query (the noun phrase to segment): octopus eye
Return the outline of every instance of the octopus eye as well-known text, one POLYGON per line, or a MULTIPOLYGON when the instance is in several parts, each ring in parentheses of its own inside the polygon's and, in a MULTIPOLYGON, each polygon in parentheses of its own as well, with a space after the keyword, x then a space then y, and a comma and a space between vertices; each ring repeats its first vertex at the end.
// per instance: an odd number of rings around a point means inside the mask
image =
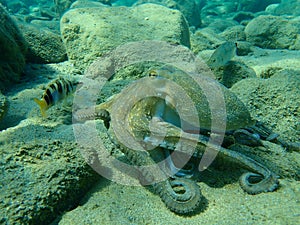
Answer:
POLYGON ((150 70, 148 74, 149 77, 157 77, 158 75, 157 71, 153 70, 150 70))

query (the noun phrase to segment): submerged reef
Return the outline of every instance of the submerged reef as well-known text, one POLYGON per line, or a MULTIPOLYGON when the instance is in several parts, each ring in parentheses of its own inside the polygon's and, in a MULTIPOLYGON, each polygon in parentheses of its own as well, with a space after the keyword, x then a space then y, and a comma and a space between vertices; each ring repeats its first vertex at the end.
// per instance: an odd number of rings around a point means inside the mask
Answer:
MULTIPOLYGON (((0 131, 0 189, 0 223, 7 224, 194 224, 246 224, 251 223, 297 224, 299 220, 299 191, 300 93, 299 0, 225 0, 77 0, 0 0, 0 131), (210 132, 210 104, 201 102, 203 94, 187 77, 189 73, 211 78, 230 95, 225 96, 229 122, 222 143, 210 143, 208 138, 219 137, 219 132, 210 132), (81 80, 78 86, 79 91, 86 78, 92 85, 86 89, 98 93, 94 99, 89 95, 81 96, 79 103, 91 102, 76 119, 75 112, 82 106, 77 102, 80 92, 76 92, 47 110, 47 117, 42 117, 33 99, 39 98, 46 92, 55 102, 56 93, 69 88, 61 83, 54 84, 49 95, 51 82, 61 78, 81 80), (188 102, 184 94, 175 97, 168 95, 179 90, 164 84, 165 79, 173 82, 177 80, 185 93, 197 93, 193 97, 202 127, 192 126, 191 117, 179 117, 181 110, 192 115, 192 106, 178 107, 178 102, 188 102), (158 96, 147 98, 136 103, 127 111, 126 104, 150 89, 144 85, 135 95, 125 88, 148 77, 154 82, 148 86, 158 91, 158 96), (143 152, 135 151, 123 144, 119 134, 133 134, 149 151, 143 152), (220 151, 211 165, 199 170, 204 151, 208 147, 220 151), (89 136, 90 129, 83 129, 76 133, 74 128, 89 124, 96 131, 89 136), (122 106, 113 114, 109 103, 119 100, 122 106), (196 144, 196 150, 183 166, 182 160, 196 144), (114 171, 115 161, 126 167, 114 171), (100 88, 90 89, 98 82, 104 85, 100 88), (84 145, 78 141, 78 136, 86 139, 84 145), (146 167, 153 164, 157 170, 146 167), (93 169, 102 172, 100 177, 93 169), (167 44, 168 48, 162 47, 161 43, 167 44), (166 179, 157 180, 160 175, 166 179), (124 184, 118 179, 125 179, 124 184)), ((218 104, 218 116, 225 116, 218 104)), ((216 91, 210 88, 209 95, 216 96, 216 91)))
POLYGON ((0 3, 0 47, 1 51, 0 60, 0 90, 6 89, 10 85, 15 82, 18 82, 22 71, 23 71, 25 64, 25 56, 27 49, 27 45, 24 39, 15 22, 11 17, 4 7, 0 3))

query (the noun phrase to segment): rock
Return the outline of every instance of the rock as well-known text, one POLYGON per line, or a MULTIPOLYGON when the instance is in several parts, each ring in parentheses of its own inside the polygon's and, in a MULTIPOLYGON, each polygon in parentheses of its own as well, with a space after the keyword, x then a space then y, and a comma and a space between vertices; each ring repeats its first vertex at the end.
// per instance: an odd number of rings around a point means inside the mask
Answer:
POLYGON ((239 25, 227 28, 227 29, 220 33, 219 29, 210 25, 211 26, 201 29, 197 29, 197 31, 196 32, 191 34, 191 48, 194 53, 197 54, 202 51, 205 50, 215 49, 217 45, 218 46, 226 41, 231 41, 236 42, 237 40, 241 40, 245 39, 244 28, 244 27, 239 25))
POLYGON ((88 0, 78 0, 80 1, 72 0, 54 0, 55 7, 56 11, 57 12, 59 16, 61 16, 71 7, 72 3, 76 3, 75 5, 79 4, 80 5, 86 5, 86 6, 95 4, 100 3, 106 4, 107 5, 111 5, 112 0, 100 0, 96 1, 88 0))
MULTIPOLYGON (((64 133, 60 130, 56 129, 50 132, 60 132, 61 137, 54 140, 48 137, 47 141, 39 137, 47 132, 45 128, 38 125, 28 124, 26 127, 23 120, 23 127, 14 128, 2 131, 0 136, 1 144, 0 148, 2 155, 0 162, 2 166, 2 173, 0 174, 2 190, 0 194, 1 200, 0 205, 1 209, 0 216, 2 224, 42 224, 46 221, 54 221, 62 211, 67 211, 77 206, 80 200, 95 183, 100 181, 101 177, 97 174, 85 163, 80 151, 76 145, 76 141, 65 141, 63 137, 64 133), (29 141, 26 139, 21 139, 24 133, 31 134, 31 136, 36 136, 36 141, 29 141), (12 137, 15 139, 7 139, 12 137), (37 131, 42 132, 37 134, 37 131)), ((69 127, 64 126, 64 129, 70 130, 69 127)), ((72 137, 72 131, 67 133, 72 137)))
POLYGON ((299 39, 300 41, 300 18, 290 18, 278 16, 266 15, 261 15, 254 19, 246 26, 245 31, 247 40, 255 45, 263 48, 280 49, 295 49, 299 50, 300 48, 299 39))
POLYGON ((251 67, 256 72, 257 76, 261 78, 266 77, 271 77, 274 71, 289 70, 296 70, 300 72, 300 63, 299 65, 300 57, 300 51, 289 50, 283 49, 278 50, 276 49, 261 49, 261 48, 249 45, 249 43, 238 43, 238 47, 245 44, 247 45, 243 47, 245 51, 251 51, 251 53, 243 56, 239 57, 239 61, 243 62, 251 67))
POLYGON ((213 49, 217 46, 221 44, 226 40, 219 35, 212 27, 205 27, 207 28, 199 29, 192 35, 190 36, 193 36, 193 47, 199 48, 200 47, 200 50, 209 49, 213 49), (206 45, 207 47, 207 44, 209 44, 207 48, 203 48, 206 45), (200 41, 199 42, 199 43, 196 42, 200 41), (204 44, 205 44, 204 46, 202 45, 204 44))
POLYGON ((237 21, 230 19, 217 19, 215 20, 211 23, 210 23, 208 27, 214 30, 218 33, 222 32, 231 27, 239 25, 237 22, 237 21))
POLYGON ((300 97, 300 72, 292 70, 280 70, 268 79, 261 79, 255 78, 249 79, 245 79, 232 86, 231 90, 245 103, 253 117, 263 122, 273 129, 287 140, 292 141, 299 141, 300 129, 299 131, 300 109, 298 104, 300 97))
POLYGON ((216 70, 213 70, 214 73, 218 81, 228 88, 232 87, 237 82, 247 78, 255 78, 256 74, 254 70, 245 64, 241 62, 233 61, 229 61, 225 66, 221 67, 216 70))
POLYGON ((201 30, 197 30, 194 34, 191 34, 191 50, 196 54, 197 54, 202 51, 205 50, 209 49, 213 49, 214 44, 204 35, 199 31, 201 30))
POLYGON ((73 3, 72 4, 70 7, 70 9, 79 8, 86 8, 97 7, 101 7, 105 5, 100 2, 83 0, 78 0, 73 3))
POLYGON ((7 105, 6 98, 0 91, 0 123, 2 119, 5 115, 7 111, 7 105))
POLYGON ((55 9, 59 16, 62 16, 64 12, 68 9, 75 0, 54 0, 55 8, 55 9))
POLYGON ((244 31, 245 27, 241 25, 237 25, 235 26, 229 27, 221 33, 220 32, 220 36, 227 40, 228 41, 234 41, 232 42, 240 41, 244 41, 246 38, 245 32, 244 31))
POLYGON ((54 20, 50 21, 41 20, 35 19, 36 20, 32 20, 30 23, 36 27, 42 27, 48 29, 57 34, 60 35, 60 30, 59 25, 60 27, 59 21, 54 20))
POLYGON ((11 0, 7 2, 7 8, 8 8, 10 12, 15 13, 17 13, 24 8, 25 8, 29 7, 25 5, 22 1, 16 0, 11 0))
POLYGON ((237 12, 233 17, 233 20, 238 21, 236 22, 242 23, 243 21, 247 21, 251 20, 256 16, 252 13, 250 12, 246 12, 241 11, 237 12))
POLYGON ((298 0, 281 0, 281 3, 277 5, 278 6, 273 9, 272 8, 272 13, 276 15, 292 15, 299 16, 300 14, 300 1, 298 0))
POLYGON ((172 10, 160 5, 150 4, 144 4, 134 7, 106 7, 80 8, 70 10, 64 14, 61 20, 61 35, 66 48, 69 59, 74 61, 74 65, 81 69, 85 69, 95 58, 101 56, 106 52, 113 49, 118 46, 129 42, 147 40, 161 40, 176 44, 184 45, 190 47, 189 29, 186 21, 183 15, 177 10, 172 10))
POLYGON ((146 3, 151 3, 160 4, 169 8, 174 9, 181 11, 187 20, 190 26, 195 26, 196 28, 200 26, 201 24, 200 12, 201 8, 199 4, 194 0, 140 0, 134 5, 138 5, 146 3))
POLYGON ((26 57, 27 61, 33 63, 56 63, 64 61, 67 59, 66 55, 66 51, 59 34, 53 32, 47 29, 44 29, 34 25, 26 23, 20 23, 19 26, 23 34, 25 39, 28 44, 28 51, 26 57))
POLYGON ((274 16, 275 12, 274 14, 275 9, 280 5, 278 4, 270 4, 272 5, 268 5, 265 10, 265 12, 267 12, 269 14, 273 14, 274 16))
POLYGON ((23 70, 25 63, 25 54, 27 50, 27 46, 25 41, 17 26, 14 21, 0 3, 0 47, 1 51, 0 58, 0 89, 5 89, 13 83, 18 81, 21 73, 23 70))
POLYGON ((207 1, 206 5, 205 5, 201 11, 201 17, 203 25, 204 26, 208 26, 208 25, 216 20, 220 20, 219 21, 225 18, 229 18, 230 13, 236 12, 237 8, 237 4, 236 2, 232 2, 226 1, 227 2, 221 1, 207 1))
POLYGON ((236 54, 239 56, 243 56, 247 55, 252 52, 253 52, 252 48, 253 46, 252 44, 246 41, 238 41, 237 44, 237 49, 236 54))
POLYGON ((257 12, 265 10, 266 7, 271 4, 278 3, 281 1, 279 0, 263 0, 265 1, 257 0, 239 0, 238 3, 239 1, 238 11, 244 11, 257 12))

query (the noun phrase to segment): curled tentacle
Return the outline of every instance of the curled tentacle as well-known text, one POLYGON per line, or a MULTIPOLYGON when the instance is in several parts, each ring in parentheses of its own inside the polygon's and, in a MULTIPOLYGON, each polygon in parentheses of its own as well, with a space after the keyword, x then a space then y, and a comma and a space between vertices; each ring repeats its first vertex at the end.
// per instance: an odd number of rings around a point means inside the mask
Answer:
POLYGON ((278 186, 279 182, 278 181, 277 176, 271 173, 266 177, 262 177, 261 175, 255 173, 247 172, 248 173, 244 173, 240 178, 240 185, 244 191, 245 191, 249 194, 257 194, 263 192, 271 192, 275 190, 278 186))
POLYGON ((234 162, 238 164, 242 167, 248 169, 254 173, 246 173, 241 176, 240 180, 240 184, 243 190, 250 194, 257 194, 263 192, 269 192, 273 191, 278 187, 279 183, 276 175, 274 174, 267 168, 258 162, 238 152, 220 147, 218 149, 219 155, 228 159, 229 160, 234 162), (259 179, 252 179, 255 178, 260 178, 260 181, 256 182, 251 182, 259 179))
POLYGON ((155 184, 154 187, 156 191, 160 196, 162 200, 165 204, 167 208, 176 213, 181 214, 185 214, 190 213, 194 211, 198 208, 200 204, 202 199, 202 195, 199 187, 195 182, 185 178, 178 178, 174 179, 170 179, 163 183, 155 184))
POLYGON ((192 212, 199 207, 202 197, 199 186, 197 185, 195 181, 189 180, 185 178, 179 178, 173 179, 169 178, 156 183, 155 179, 158 177, 166 176, 162 170, 155 170, 155 173, 162 173, 160 174, 153 174, 153 171, 149 171, 144 165, 154 165, 155 163, 148 151, 133 151, 127 148, 120 146, 121 151, 125 154, 128 159, 135 165, 140 165, 139 169, 147 183, 151 183, 155 191, 160 197, 165 204, 167 208, 176 213, 181 214, 186 214, 192 212))
MULTIPOLYGON (((268 169, 264 166, 258 162, 238 152, 228 149, 222 147, 209 142, 207 138, 200 135, 185 133, 183 137, 180 129, 176 127, 171 127, 167 124, 165 125, 161 121, 160 127, 164 126, 168 126, 168 133, 165 135, 164 140, 165 142, 169 143, 169 146, 174 146, 171 148, 189 154, 188 149, 182 146, 191 146, 190 142, 198 141, 197 147, 193 156, 198 157, 202 156, 206 149, 210 149, 218 152, 218 157, 222 157, 227 161, 231 161, 238 164, 242 167, 251 171, 253 173, 247 173, 241 176, 240 183, 243 190, 250 194, 257 194, 262 192, 266 192, 273 191, 277 188, 279 183, 276 175, 275 175, 268 169), (259 182, 253 182, 253 177, 257 178, 259 177, 261 178, 259 182), (178 138, 175 137, 181 137, 181 146, 177 146, 178 144, 178 138)), ((153 142, 153 145, 157 145, 157 142, 155 138, 148 138, 147 141, 149 143, 153 142)), ((161 145, 166 146, 162 142, 161 145)))

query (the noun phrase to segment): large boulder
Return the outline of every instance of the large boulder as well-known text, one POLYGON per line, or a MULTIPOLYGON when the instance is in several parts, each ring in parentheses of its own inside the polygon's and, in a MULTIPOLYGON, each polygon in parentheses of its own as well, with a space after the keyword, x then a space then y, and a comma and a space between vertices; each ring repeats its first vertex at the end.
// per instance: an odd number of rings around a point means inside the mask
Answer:
POLYGON ((4 89, 14 82, 18 81, 21 73, 23 70, 25 63, 25 55, 27 48, 27 46, 23 37, 15 23, 8 13, 0 3, 0 53, 1 51, 0 58, 0 89, 4 89))
POLYGON ((245 29, 246 37, 247 41, 251 42, 257 46, 264 48, 277 49, 293 49, 300 50, 300 17, 292 18, 287 18, 280 16, 265 15, 261 15, 254 19, 247 25, 245 29))
POLYGON ((25 23, 19 23, 19 27, 22 32, 25 39, 28 44, 28 49, 26 57, 27 62, 36 63, 56 63, 64 61, 67 59, 66 52, 64 45, 59 34, 55 33, 48 29, 43 28, 36 25, 25 23))
POLYGON ((281 3, 276 6, 278 7, 274 7, 274 9, 272 11, 273 14, 278 15, 295 15, 299 16, 300 14, 300 1, 298 0, 281 0, 281 3))
POLYGON ((150 4, 145 4, 134 7, 106 7, 80 8, 70 10, 64 14, 61 20, 61 32, 63 41, 66 47, 67 53, 70 60, 74 60, 74 65, 81 69, 85 68, 97 57, 99 57, 118 46, 129 42, 145 40, 159 40, 166 41, 171 43, 184 45, 190 48, 190 41, 188 25, 183 15, 177 10, 173 10, 160 5, 150 4))
POLYGON ((169 8, 174 9, 181 11, 186 18, 190 26, 200 27, 201 23, 200 12, 201 8, 200 4, 199 4, 194 0, 138 0, 136 4, 137 6, 138 4, 151 3, 160 4, 169 8))
POLYGON ((278 71, 268 79, 251 78, 243 80, 233 85, 231 89, 245 104, 254 118, 259 120, 271 127, 285 139, 291 141, 299 142, 300 128, 300 110, 299 106, 300 92, 299 85, 300 87, 300 73, 297 71, 286 69, 278 71))
POLYGON ((64 12, 68 10, 71 6, 73 2, 80 2, 80 4, 85 4, 102 3, 107 5, 111 5, 112 0, 95 0, 97 1, 89 0, 77 0, 79 1, 73 0, 54 0, 55 9, 59 16, 62 16, 64 12))

